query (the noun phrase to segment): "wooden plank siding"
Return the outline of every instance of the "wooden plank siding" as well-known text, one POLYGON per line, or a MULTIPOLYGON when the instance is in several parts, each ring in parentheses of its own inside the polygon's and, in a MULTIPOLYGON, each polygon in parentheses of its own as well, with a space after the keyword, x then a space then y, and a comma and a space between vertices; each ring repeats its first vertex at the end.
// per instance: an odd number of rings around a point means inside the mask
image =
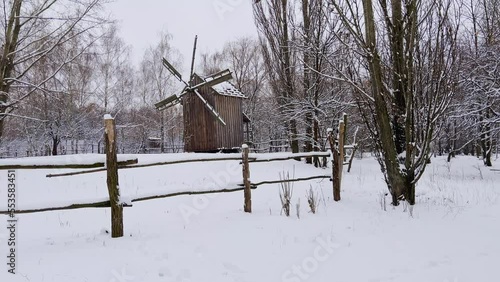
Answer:
POLYGON ((217 138, 218 138, 217 143, 221 148, 225 148, 232 149, 230 148, 240 147, 243 142, 244 137, 243 132, 242 98, 240 98, 221 95, 216 94, 215 99, 216 108, 219 109, 222 116, 226 123, 226 127, 219 123, 216 124, 217 138))
MULTIPOLYGON (((193 93, 189 93, 183 97, 183 110, 185 129, 184 127, 185 152, 203 152, 216 151, 222 148, 232 148, 241 146, 244 140, 243 129, 242 98, 221 95, 208 86, 206 86, 199 89, 200 94, 212 105, 226 123, 226 126, 219 122, 210 112, 199 98, 193 93)), ((192 83, 197 84, 202 82, 201 78, 195 75, 192 83)))

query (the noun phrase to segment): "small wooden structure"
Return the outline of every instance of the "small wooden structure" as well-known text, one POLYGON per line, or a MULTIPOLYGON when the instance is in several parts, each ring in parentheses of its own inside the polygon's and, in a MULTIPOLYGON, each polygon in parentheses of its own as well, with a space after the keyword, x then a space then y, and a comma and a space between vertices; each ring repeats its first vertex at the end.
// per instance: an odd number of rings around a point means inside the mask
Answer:
POLYGON ((247 97, 228 81, 232 78, 232 73, 227 69, 203 78, 194 72, 194 63, 196 50, 197 36, 195 38, 189 81, 185 81, 179 72, 166 58, 162 59, 164 67, 179 81, 185 85, 184 89, 178 94, 168 97, 154 105, 160 111, 182 102, 183 108, 184 130, 184 152, 204 152, 235 151, 244 143, 244 134, 248 137, 250 133, 248 124, 250 121, 247 116, 242 113, 242 100, 247 97))
MULTIPOLYGON (((244 128, 250 121, 247 116, 243 114, 242 101, 247 97, 227 80, 218 84, 212 86, 208 85, 202 86, 198 90, 202 97, 209 103, 225 122, 225 125, 214 118, 213 113, 205 107, 204 101, 193 94, 182 96, 184 127, 184 150, 187 152, 203 152, 230 151, 241 146, 244 142, 244 128)), ((196 85, 205 82, 205 79, 194 73, 190 85, 196 85)))

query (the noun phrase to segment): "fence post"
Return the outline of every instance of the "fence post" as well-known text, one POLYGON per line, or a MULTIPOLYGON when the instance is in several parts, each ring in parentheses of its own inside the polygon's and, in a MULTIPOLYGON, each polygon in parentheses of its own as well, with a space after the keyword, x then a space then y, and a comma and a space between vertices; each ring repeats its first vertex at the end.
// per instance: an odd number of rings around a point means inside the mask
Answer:
POLYGON ((244 193, 244 211, 250 213, 252 212, 251 201, 251 185, 250 180, 249 159, 248 157, 249 153, 249 148, 247 144, 243 144, 242 147, 242 171, 243 175, 244 193))
POLYGON ((120 194, 118 178, 117 152, 116 131, 115 120, 108 114, 104 116, 104 127, 105 125, 104 135, 106 158, 107 180, 107 184, 111 209, 111 234, 112 238, 123 237, 123 207, 120 201, 120 194))
MULTIPOLYGON (((345 125, 344 120, 340 120, 339 125, 338 149, 339 155, 339 164, 338 169, 339 179, 339 187, 340 187, 342 180, 343 167, 345 158, 345 151, 344 147, 345 135, 345 125)), ((345 120, 346 120, 347 115, 344 116, 345 120)))
MULTIPOLYGON (((342 118, 344 125, 344 130, 343 139, 343 143, 344 145, 347 144, 347 136, 346 132, 348 131, 348 115, 345 113, 344 112, 342 118)), ((345 152, 344 155, 344 161, 346 161, 345 156, 345 152)))
POLYGON ((332 179, 333 193, 334 201, 340 201, 341 197, 340 196, 340 180, 338 170, 339 172, 339 153, 336 146, 335 141, 334 133, 332 128, 328 128, 328 142, 329 140, 331 150, 332 158, 331 163, 332 161, 332 179))

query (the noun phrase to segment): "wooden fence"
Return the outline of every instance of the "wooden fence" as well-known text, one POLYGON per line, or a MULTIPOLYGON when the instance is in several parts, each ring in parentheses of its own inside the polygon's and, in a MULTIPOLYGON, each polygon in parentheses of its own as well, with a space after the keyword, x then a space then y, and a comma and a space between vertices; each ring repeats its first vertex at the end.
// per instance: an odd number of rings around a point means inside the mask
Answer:
MULTIPOLYGON (((132 206, 131 203, 156 199, 185 195, 220 193, 242 191, 244 192, 244 212, 252 212, 251 195, 251 190, 266 184, 303 181, 315 179, 329 178, 332 182, 334 198, 335 202, 340 200, 340 188, 342 169, 344 164, 343 127, 340 122, 338 140, 329 130, 329 138, 333 154, 331 174, 289 179, 269 180, 254 183, 250 182, 250 163, 269 162, 315 157, 330 157, 332 152, 318 152, 287 154, 283 156, 266 158, 261 156, 257 157, 249 153, 249 147, 243 144, 241 156, 228 155, 228 157, 186 159, 143 164, 138 163, 138 159, 129 159, 118 162, 117 155, 117 138, 115 120, 106 114, 104 121, 105 127, 104 139, 105 141, 106 163, 99 162, 90 164, 69 163, 58 165, 51 164, 31 165, 0 165, 0 170, 25 169, 88 169, 83 171, 54 174, 48 174, 47 177, 60 177, 94 173, 106 171, 109 200, 97 202, 74 204, 65 206, 25 210, 16 210, 14 214, 21 214, 87 208, 111 208, 111 236, 115 238, 123 236, 123 208, 132 206), (187 191, 162 194, 158 195, 134 198, 127 203, 121 201, 118 174, 118 169, 130 169, 198 162, 227 161, 236 160, 241 161, 242 167, 242 183, 238 187, 203 191, 187 191)), ((0 211, 0 214, 9 214, 9 211, 0 211)))

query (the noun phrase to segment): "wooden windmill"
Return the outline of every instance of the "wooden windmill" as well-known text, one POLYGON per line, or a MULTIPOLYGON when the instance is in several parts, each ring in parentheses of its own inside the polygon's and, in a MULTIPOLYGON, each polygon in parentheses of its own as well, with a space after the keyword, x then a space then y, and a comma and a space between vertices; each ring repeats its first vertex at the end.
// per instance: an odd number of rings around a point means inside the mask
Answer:
POLYGON ((184 150, 187 152, 215 152, 223 150, 230 150, 240 146, 244 141, 244 123, 247 123, 247 129, 249 120, 242 112, 242 99, 246 99, 245 95, 232 85, 228 80, 232 79, 231 71, 227 69, 223 71, 204 77, 197 75, 194 71, 194 63, 196 50, 197 38, 196 36, 193 51, 193 56, 189 81, 185 81, 175 67, 164 58, 162 60, 163 64, 175 78, 185 85, 184 89, 178 94, 173 95, 155 104, 155 107, 159 110, 163 110, 180 103, 183 107, 184 135, 184 150))

